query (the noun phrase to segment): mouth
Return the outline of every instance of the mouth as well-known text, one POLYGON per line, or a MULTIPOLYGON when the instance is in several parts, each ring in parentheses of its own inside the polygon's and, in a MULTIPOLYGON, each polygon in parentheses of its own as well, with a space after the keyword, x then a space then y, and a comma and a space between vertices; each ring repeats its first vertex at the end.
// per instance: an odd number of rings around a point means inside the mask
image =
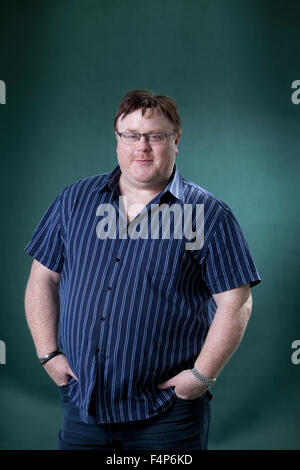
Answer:
POLYGON ((152 162, 152 160, 150 159, 137 159, 133 161, 135 162, 142 165, 146 165, 152 162))

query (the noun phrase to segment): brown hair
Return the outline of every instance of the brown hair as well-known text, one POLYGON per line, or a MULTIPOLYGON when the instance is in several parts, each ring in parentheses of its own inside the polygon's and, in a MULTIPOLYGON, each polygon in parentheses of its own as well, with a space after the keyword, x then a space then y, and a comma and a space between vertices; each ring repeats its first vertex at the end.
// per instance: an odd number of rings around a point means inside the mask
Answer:
POLYGON ((155 94, 148 90, 132 90, 125 94, 122 99, 114 119, 114 130, 116 130, 117 119, 121 116, 123 118, 132 112, 138 109, 142 109, 142 114, 143 116, 148 108, 158 108, 162 113, 165 116, 171 121, 174 126, 174 131, 179 132, 181 128, 181 121, 175 101, 166 95, 155 94))

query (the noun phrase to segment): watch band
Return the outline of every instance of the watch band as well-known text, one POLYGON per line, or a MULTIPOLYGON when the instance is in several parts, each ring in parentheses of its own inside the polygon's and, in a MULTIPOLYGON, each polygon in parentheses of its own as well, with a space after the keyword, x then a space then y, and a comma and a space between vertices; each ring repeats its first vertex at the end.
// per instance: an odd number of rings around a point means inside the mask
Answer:
POLYGON ((217 378, 211 378, 213 379, 208 378, 203 375, 195 368, 191 369, 191 371, 194 376, 202 385, 206 386, 207 389, 212 387, 215 385, 216 379, 217 378))
POLYGON ((58 350, 57 350, 55 351, 54 351, 42 357, 40 357, 38 358, 41 364, 43 365, 51 359, 56 356, 63 353, 58 350))

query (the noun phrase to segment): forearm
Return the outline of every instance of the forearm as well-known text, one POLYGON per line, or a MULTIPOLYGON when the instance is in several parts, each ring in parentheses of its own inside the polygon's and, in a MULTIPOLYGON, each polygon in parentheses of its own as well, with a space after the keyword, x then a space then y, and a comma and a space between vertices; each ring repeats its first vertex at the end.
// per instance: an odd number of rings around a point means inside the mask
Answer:
POLYGON ((25 297, 25 309, 27 322, 32 335, 38 356, 43 356, 57 349, 57 334, 59 315, 59 300, 58 285, 51 281, 43 279, 29 279, 26 290, 25 297))
POLYGON ((216 377, 220 372, 238 347, 242 339, 251 313, 252 304, 251 295, 242 306, 238 312, 230 305, 226 304, 219 305, 203 346, 201 351, 195 363, 195 368, 205 376, 211 378, 216 377))
MULTIPOLYGON (((252 298, 249 284, 238 288, 213 295, 217 308, 214 319, 212 323, 201 351, 193 366, 204 376, 211 379, 217 377, 218 375, 239 345, 243 336, 251 313, 252 305, 252 298)), ((192 400, 202 395, 206 390, 206 385, 200 384, 196 377, 192 374, 190 369, 185 369, 178 374, 163 382, 158 384, 158 387, 163 389, 171 387, 175 387, 175 391, 176 395, 184 399, 192 400)))

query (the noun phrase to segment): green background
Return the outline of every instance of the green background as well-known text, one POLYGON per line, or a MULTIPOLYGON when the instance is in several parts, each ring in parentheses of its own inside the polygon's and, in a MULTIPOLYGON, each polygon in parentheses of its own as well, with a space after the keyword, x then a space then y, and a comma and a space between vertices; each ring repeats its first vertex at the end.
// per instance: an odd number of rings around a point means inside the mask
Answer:
POLYGON ((44 211, 63 187, 78 179, 111 170, 116 164, 113 118, 121 97, 130 89, 147 88, 173 97, 178 104, 183 123, 177 163, 182 175, 214 193, 231 207, 240 222, 263 280, 261 284, 253 289, 254 308, 244 339, 238 351, 219 376, 212 403, 212 418, 209 449, 300 449, 300 366, 292 363, 292 342, 300 337, 299 304, 299 192, 300 106, 292 103, 292 82, 300 78, 300 1, 236 0, 77 0, 19 1, 11 0, 0 3, 0 79, 6 81, 6 104, 0 106, 1 198, 1 302, 0 339, 6 342, 6 365, 0 365, 0 449, 55 449, 61 415, 58 390, 37 362, 33 343, 24 316, 24 293, 32 260, 23 251, 44 211))

